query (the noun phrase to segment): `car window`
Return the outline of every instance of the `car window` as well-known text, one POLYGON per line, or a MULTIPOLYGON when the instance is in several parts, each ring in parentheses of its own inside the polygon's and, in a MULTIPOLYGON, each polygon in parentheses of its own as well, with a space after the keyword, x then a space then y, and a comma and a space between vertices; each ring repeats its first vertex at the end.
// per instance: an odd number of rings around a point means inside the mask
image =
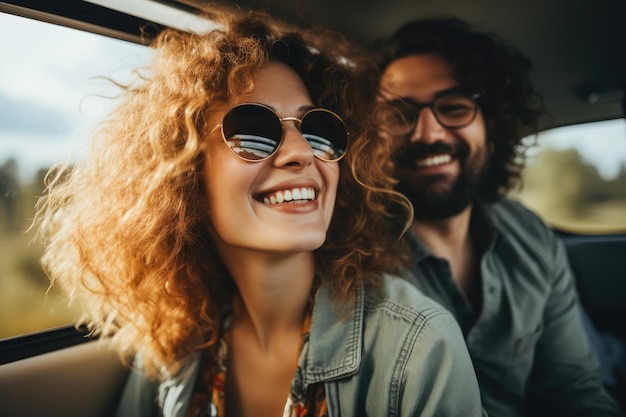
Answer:
POLYGON ((109 109, 118 91, 106 77, 122 82, 129 80, 130 68, 140 65, 148 59, 150 52, 145 46, 0 12, 0 338, 4 338, 71 323, 77 319, 78 307, 68 308, 67 301, 57 290, 49 288, 49 282, 39 264, 42 248, 39 243, 33 243, 34 231, 26 232, 33 218, 35 202, 44 193, 43 176, 54 163, 80 157, 86 132, 94 126, 94 122, 109 109))
POLYGON ((563 127, 541 132, 537 138, 538 145, 530 151, 523 177, 523 190, 513 194, 529 207, 535 211, 550 225, 563 231, 577 233, 626 233, 626 119, 621 119, 611 120, 563 127))

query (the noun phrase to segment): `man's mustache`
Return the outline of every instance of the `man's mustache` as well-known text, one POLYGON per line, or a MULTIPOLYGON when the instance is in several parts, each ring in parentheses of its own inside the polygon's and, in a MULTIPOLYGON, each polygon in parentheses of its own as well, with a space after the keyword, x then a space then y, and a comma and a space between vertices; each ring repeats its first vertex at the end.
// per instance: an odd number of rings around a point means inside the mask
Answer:
POLYGON ((469 154, 469 147, 464 141, 457 141, 452 144, 439 141, 431 144, 419 142, 410 142, 398 147, 394 153, 394 160, 397 167, 414 167, 416 160, 421 159, 440 154, 449 154, 463 162, 469 154))

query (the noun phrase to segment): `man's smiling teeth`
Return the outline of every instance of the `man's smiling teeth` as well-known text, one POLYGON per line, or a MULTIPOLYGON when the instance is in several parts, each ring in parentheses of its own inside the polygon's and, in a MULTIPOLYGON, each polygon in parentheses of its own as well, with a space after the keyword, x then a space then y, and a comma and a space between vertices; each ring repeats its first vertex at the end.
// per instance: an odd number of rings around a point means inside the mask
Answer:
POLYGON ((452 160, 451 154, 441 154, 418 160, 416 162, 417 167, 429 167, 443 164, 448 163, 452 160))
POLYGON ((304 202, 315 199, 315 190, 311 187, 303 187, 299 188, 294 188, 290 190, 284 190, 275 192, 264 196, 263 201, 266 204, 279 204, 285 202, 304 202))

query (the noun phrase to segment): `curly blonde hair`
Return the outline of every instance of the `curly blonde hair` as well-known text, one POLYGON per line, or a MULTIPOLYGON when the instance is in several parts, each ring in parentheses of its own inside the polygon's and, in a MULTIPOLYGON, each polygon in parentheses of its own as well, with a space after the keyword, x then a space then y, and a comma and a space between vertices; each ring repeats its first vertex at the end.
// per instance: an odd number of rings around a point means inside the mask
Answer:
POLYGON ((316 253, 319 282, 329 284, 337 301, 353 298, 357 284, 374 289, 383 272, 396 272, 407 259, 399 236, 410 222, 411 205, 392 189, 390 149, 385 141, 378 140, 371 116, 375 99, 374 65, 364 61, 342 37, 327 31, 295 33, 284 28, 261 12, 242 16, 211 16, 222 23, 223 28, 199 35, 169 29, 159 34, 151 46, 157 51, 148 73, 122 88, 122 102, 100 126, 93 138, 90 154, 72 167, 57 167, 47 176, 48 194, 38 202, 38 225, 47 247, 41 262, 52 280, 85 304, 80 324, 86 324, 94 334, 110 338, 125 360, 139 352, 147 375, 161 377, 172 374, 189 353, 216 345, 224 310, 236 288, 218 257, 209 233, 208 202, 204 187, 204 149, 201 144, 211 126, 206 126, 208 113, 225 109, 233 99, 253 90, 252 74, 268 62, 281 61, 291 66, 302 78, 316 106, 331 109, 343 117, 352 135, 346 158, 340 162, 340 180, 334 216, 325 243, 316 253), (398 215, 403 216, 400 228, 396 227, 398 215))

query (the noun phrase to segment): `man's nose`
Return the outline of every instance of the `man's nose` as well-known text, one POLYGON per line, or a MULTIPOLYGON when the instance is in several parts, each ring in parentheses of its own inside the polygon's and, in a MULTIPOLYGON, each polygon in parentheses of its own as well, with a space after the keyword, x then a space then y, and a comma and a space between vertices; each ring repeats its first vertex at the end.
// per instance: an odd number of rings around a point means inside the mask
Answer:
POLYGON ((416 125, 410 140, 414 142, 420 141, 426 143, 433 143, 444 138, 446 133, 446 128, 441 125, 437 119, 432 109, 428 107, 423 107, 418 115, 416 125))

